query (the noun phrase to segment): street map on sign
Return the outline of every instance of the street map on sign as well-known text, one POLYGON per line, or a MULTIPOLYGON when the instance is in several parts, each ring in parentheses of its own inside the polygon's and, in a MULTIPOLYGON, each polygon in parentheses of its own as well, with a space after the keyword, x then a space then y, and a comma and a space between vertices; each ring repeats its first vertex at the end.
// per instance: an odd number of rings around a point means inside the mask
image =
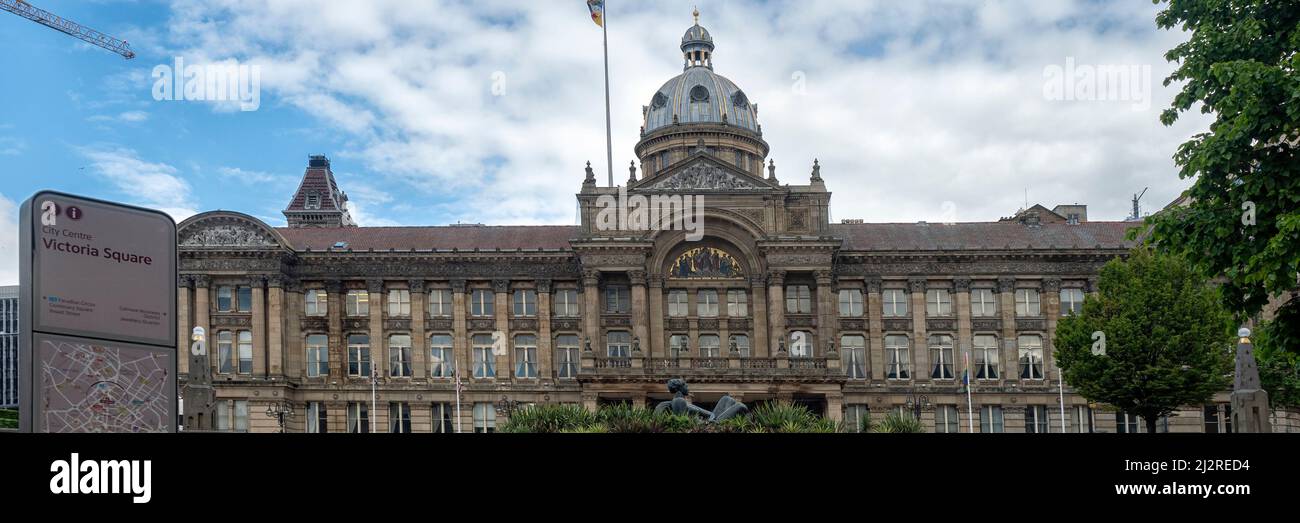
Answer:
POLYGON ((173 392, 169 388, 170 356, 162 352, 143 349, 107 346, 102 344, 45 339, 41 341, 39 350, 43 407, 43 422, 45 431, 53 433, 142 432, 167 432, 174 421, 169 413, 173 392))

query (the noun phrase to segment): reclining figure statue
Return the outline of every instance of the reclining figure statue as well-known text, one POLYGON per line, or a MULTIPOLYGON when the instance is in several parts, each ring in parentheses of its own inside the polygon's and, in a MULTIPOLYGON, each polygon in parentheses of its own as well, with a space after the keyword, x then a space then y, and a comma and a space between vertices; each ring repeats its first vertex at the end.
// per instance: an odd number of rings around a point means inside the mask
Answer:
POLYGON ((674 394, 674 399, 659 403, 655 409, 656 414, 666 411, 676 415, 692 414, 704 417, 711 423, 721 422, 737 416, 748 414, 749 410, 745 404, 737 401, 729 395, 725 395, 721 398, 712 412, 692 404, 685 398, 689 395, 688 385, 684 380, 676 378, 669 381, 667 385, 669 392, 674 394))

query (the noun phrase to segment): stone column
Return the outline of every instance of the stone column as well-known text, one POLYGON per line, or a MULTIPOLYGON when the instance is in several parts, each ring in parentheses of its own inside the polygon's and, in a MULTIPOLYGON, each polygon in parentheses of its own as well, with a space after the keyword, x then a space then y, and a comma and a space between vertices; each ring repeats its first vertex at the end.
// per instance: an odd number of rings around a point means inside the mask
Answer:
MULTIPOLYGON (((953 280, 955 293, 954 304, 956 308, 957 328, 957 338, 954 357, 954 373, 960 381, 961 373, 966 370, 968 364, 974 366, 974 355, 969 352, 973 350, 972 317, 971 310, 970 291, 971 279, 967 277, 958 277, 953 280), (969 362, 965 359, 967 354, 971 354, 969 362)), ((964 417, 965 409, 959 409, 964 417)), ((971 380, 976 375, 972 371, 971 380)))
POLYGON ((834 274, 830 271, 817 271, 815 275, 817 290, 817 308, 818 342, 814 344, 811 355, 816 358, 824 358, 828 357, 827 351, 828 343, 834 342, 839 350, 838 338, 835 334, 838 330, 836 302, 832 295, 834 283, 834 274))
POLYGON ((284 352, 285 330, 284 276, 276 275, 267 279, 268 289, 268 310, 267 341, 268 365, 267 372, 269 376, 284 376, 285 362, 284 352))
POLYGON ((538 378, 549 381, 555 378, 553 368, 554 357, 553 352, 553 341, 551 321, 552 311, 552 281, 548 279, 541 279, 536 282, 537 292, 537 305, 538 339, 537 354, 538 378))
POLYGON ((492 280, 493 289, 495 294, 495 330, 502 333, 505 345, 507 347, 506 354, 495 358, 496 364, 496 371, 498 379, 511 379, 515 373, 511 363, 513 359, 513 342, 509 328, 510 309, 512 305, 510 298, 510 280, 502 279, 492 280))
POLYGON ((211 313, 210 292, 211 278, 206 275, 193 276, 195 300, 193 310, 194 326, 203 328, 207 337, 210 368, 210 373, 215 374, 217 362, 216 338, 210 324, 211 313))
POLYGON ((466 383, 473 377, 473 361, 469 345, 467 318, 468 314, 466 299, 467 281, 462 279, 458 279, 450 281, 453 293, 453 309, 452 319, 454 363, 466 383))
POLYGON ((771 346, 765 341, 770 339, 768 324, 768 308, 765 279, 761 277, 754 277, 749 280, 752 307, 750 311, 753 330, 750 345, 751 357, 762 358, 771 356, 771 346))
POLYGON ((872 380, 885 380, 884 349, 882 287, 882 279, 878 277, 870 277, 865 280, 867 294, 866 305, 868 318, 869 340, 867 350, 871 376, 872 380))
POLYGON ((600 300, 598 288, 600 271, 585 269, 583 273, 582 281, 583 285, 584 305, 583 315, 584 347, 589 343, 593 347, 601 346, 602 342, 600 330, 600 300))
POLYGON ((188 371, 189 347, 193 342, 191 338, 192 334, 191 305, 190 306, 191 288, 193 284, 193 278, 187 275, 178 277, 177 311, 176 315, 178 339, 177 349, 178 375, 184 376, 188 371))
POLYGON ((1054 349, 1053 340, 1057 323, 1060 317, 1060 295, 1061 279, 1054 278, 1046 278, 1042 281, 1041 300, 1042 310, 1045 320, 1045 331, 1043 335, 1043 355, 1044 377, 1049 383, 1058 376, 1054 359, 1054 349))
POLYGON ((664 281, 662 275, 654 274, 648 276, 648 308, 650 331, 649 341, 650 349, 649 356, 655 358, 662 358, 667 357, 667 351, 665 347, 664 302, 664 281))
POLYGON ((303 334, 301 319, 304 314, 305 307, 302 283, 297 281, 286 280, 285 298, 284 302, 285 318, 284 336, 285 342, 285 375, 295 377, 305 377, 305 338, 303 334))
MULTIPOLYGON (((383 308, 386 303, 383 296, 384 288, 384 281, 377 279, 366 280, 369 308, 368 320, 372 365, 378 366, 381 383, 390 377, 390 369, 388 357, 388 341, 385 337, 384 322, 384 312, 383 308)), ((381 402, 380 409, 385 408, 381 402)))
MULTIPOLYGON (((344 304, 344 287, 341 281, 334 280, 326 283, 327 301, 328 331, 330 370, 330 379, 335 380, 342 380, 346 373, 347 362, 345 344, 342 327, 342 320, 344 304)), ((373 364, 373 352, 372 348, 372 366, 373 364)))
POLYGON ((773 356, 777 355, 780 345, 786 334, 785 306, 784 301, 784 287, 786 271, 769 271, 768 284, 768 300, 769 326, 768 352, 773 356))
POLYGON ((826 417, 835 423, 839 423, 843 421, 843 395, 836 393, 826 394, 826 417))
POLYGON ((266 294, 265 290, 266 280, 261 276, 256 276, 250 279, 252 304, 251 319, 253 350, 253 361, 252 372, 254 376, 266 376, 267 361, 266 340, 266 294))
POLYGON ((1018 355, 1016 333, 1015 294, 1016 279, 1012 277, 1003 277, 998 279, 998 290, 1000 297, 1000 306, 1002 327, 1001 352, 1003 361, 1001 377, 1004 383, 1018 380, 1018 355))
POLYGON ((915 381, 930 381, 931 372, 928 349, 927 330, 926 320, 927 316, 926 305, 927 280, 923 278, 910 278, 909 283, 913 323, 913 360, 914 364, 913 377, 915 381))
POLYGON ((412 344, 412 372, 413 378, 427 378, 429 373, 427 362, 429 354, 428 341, 425 330, 426 315, 425 310, 426 297, 425 288, 425 281, 421 279, 413 279, 407 282, 410 295, 410 320, 412 344))
MULTIPOLYGON (((647 273, 643 271, 629 271, 628 274, 631 286, 631 307, 633 334, 634 339, 638 339, 643 346, 648 341, 649 329, 648 325, 649 313, 647 294, 647 273)), ((639 355, 632 353, 633 358, 646 357, 644 353, 639 355)))

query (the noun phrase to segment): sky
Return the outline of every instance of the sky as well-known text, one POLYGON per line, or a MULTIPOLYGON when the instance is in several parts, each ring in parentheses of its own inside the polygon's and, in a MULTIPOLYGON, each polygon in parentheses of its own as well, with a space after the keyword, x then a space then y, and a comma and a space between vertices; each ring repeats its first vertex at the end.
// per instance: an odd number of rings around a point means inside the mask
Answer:
MULTIPOLYGON (((311 154, 326 154, 360 225, 573 224, 586 161, 606 180, 602 37, 582 0, 373 0, 362 2, 330 0, 29 0, 38 7, 129 41, 138 57, 131 61, 8 13, 0 13, 0 67, 6 74, 0 105, 0 285, 17 283, 17 206, 37 190, 51 189, 165 210, 177 220, 217 209, 243 211, 277 227, 311 154), (230 102, 167 99, 157 91, 155 68, 184 63, 246 66, 260 74, 256 111, 230 102)), ((1157 28, 1153 19, 1162 6, 1143 1, 1059 0, 608 0, 608 11, 615 180, 624 182, 642 121, 641 109, 665 82, 683 70, 679 46, 695 5, 715 41, 714 70, 737 83, 754 103, 782 183, 806 183, 816 158, 832 196, 832 218, 898 223, 998 220, 1029 204, 1088 204, 1091 220, 1122 220, 1131 212, 1131 197, 1149 186, 1143 209, 1159 209, 1189 187, 1171 159, 1179 144, 1208 128, 1209 118, 1196 112, 1166 128, 1158 118, 1179 87, 1162 85, 1173 68, 1162 56, 1187 35, 1157 28), (1138 99, 1086 73, 1096 67, 1121 72, 1138 99)))

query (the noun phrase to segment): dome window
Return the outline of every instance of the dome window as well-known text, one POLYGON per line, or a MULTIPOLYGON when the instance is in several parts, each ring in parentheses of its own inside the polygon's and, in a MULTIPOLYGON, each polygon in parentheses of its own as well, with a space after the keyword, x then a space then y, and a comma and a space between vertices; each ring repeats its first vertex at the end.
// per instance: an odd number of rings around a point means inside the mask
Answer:
POLYGON ((667 97, 661 92, 657 92, 653 98, 652 103, 652 107, 655 109, 660 109, 666 106, 668 102, 667 97))
POLYGON ((690 96, 692 103, 706 103, 710 101, 710 95, 708 89, 702 85, 698 85, 691 89, 690 96))
POLYGON ((747 97, 743 91, 736 91, 733 95, 731 100, 734 106, 741 108, 748 108, 749 104, 747 97))

